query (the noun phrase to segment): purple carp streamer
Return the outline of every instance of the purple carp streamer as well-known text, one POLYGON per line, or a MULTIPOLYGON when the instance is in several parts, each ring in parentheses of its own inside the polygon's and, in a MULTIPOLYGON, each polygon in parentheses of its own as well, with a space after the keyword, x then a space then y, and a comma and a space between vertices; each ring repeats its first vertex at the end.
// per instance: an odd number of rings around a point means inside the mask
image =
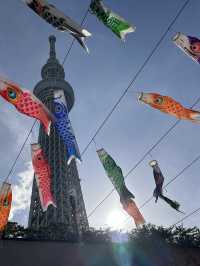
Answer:
POLYGON ((198 38, 190 36, 187 36, 181 33, 177 33, 172 39, 175 45, 179 47, 182 51, 195 61, 198 63, 200 63, 200 41, 198 38))
POLYGON ((153 169, 153 174, 156 186, 155 191, 154 189, 153 196, 154 196, 156 200, 154 201, 157 202, 158 200, 158 198, 160 198, 162 199, 167 203, 174 209, 179 212, 182 212, 178 209, 180 208, 180 204, 178 202, 174 201, 163 195, 163 191, 164 177, 160 169, 157 161, 155 160, 151 160, 149 164, 153 169))

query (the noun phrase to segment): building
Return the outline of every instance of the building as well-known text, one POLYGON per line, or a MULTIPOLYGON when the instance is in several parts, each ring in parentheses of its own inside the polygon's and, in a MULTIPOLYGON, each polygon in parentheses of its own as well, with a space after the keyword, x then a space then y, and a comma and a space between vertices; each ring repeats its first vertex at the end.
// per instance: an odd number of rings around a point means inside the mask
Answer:
MULTIPOLYGON (((67 152, 64 144, 53 126, 51 128, 50 136, 47 136, 44 131, 42 126, 40 126, 38 141, 41 145, 46 156, 50 164, 52 172, 52 191, 57 205, 57 209, 50 205, 46 212, 42 212, 36 181, 34 177, 33 185, 29 217, 29 228, 38 229, 52 225, 61 226, 65 225, 70 232, 79 234, 83 231, 88 229, 88 222, 83 198, 80 183, 76 162, 73 160, 69 166, 67 164, 67 152)), ((69 111, 71 110, 74 104, 75 100, 73 89, 68 82, 65 81, 65 73, 63 68, 56 57, 56 51, 55 47, 56 39, 53 35, 49 37, 50 49, 50 53, 48 61, 43 67, 41 72, 42 80, 34 87, 34 94, 53 112, 53 93, 55 89, 62 89, 64 92, 68 106, 69 111)))

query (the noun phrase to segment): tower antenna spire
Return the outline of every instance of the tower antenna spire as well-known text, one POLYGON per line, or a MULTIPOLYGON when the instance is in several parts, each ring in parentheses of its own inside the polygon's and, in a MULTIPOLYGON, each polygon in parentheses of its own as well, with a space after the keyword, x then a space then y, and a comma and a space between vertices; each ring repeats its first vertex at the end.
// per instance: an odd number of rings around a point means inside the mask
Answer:
POLYGON ((56 37, 54 35, 50 35, 52 36, 49 36, 50 51, 50 59, 56 59, 56 47, 55 49, 56 37))
MULTIPOLYGON (((64 69, 62 65, 59 62, 59 61, 56 56, 56 38, 54 35, 50 35, 49 38, 49 57, 46 64, 42 67, 41 75, 43 80, 49 81, 52 80, 60 80, 64 81, 65 75, 64 69)), ((54 85, 55 87, 55 84, 54 85)))

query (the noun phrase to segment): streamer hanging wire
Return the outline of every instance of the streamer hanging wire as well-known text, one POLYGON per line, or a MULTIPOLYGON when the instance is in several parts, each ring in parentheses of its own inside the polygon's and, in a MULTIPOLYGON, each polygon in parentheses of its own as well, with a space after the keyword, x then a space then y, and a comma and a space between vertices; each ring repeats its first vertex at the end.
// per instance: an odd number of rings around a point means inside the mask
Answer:
POLYGON ((82 156, 85 154, 91 144, 93 140, 98 134, 102 129, 113 113, 124 98, 130 88, 135 82, 139 76, 143 71, 145 67, 150 60, 153 56, 167 35, 168 33, 179 17, 185 9, 188 4, 189 4, 190 0, 188 0, 184 2, 184 3, 165 31, 161 36, 161 37, 155 45, 151 52, 150 53, 136 73, 131 81, 117 101, 111 110, 103 121, 98 128, 96 132, 92 138, 82 152, 81 155, 82 156))
MULTIPOLYGON (((65 63, 72 49, 76 39, 74 37, 69 48, 63 60, 62 65, 62 67, 65 63)), ((80 25, 82 26, 84 23, 89 13, 89 8, 88 8, 85 13, 82 20, 80 25)))
MULTIPOLYGON (((191 167, 198 161, 200 160, 200 155, 199 155, 187 165, 174 177, 162 188, 166 188, 167 187, 177 179, 187 170, 191 167)), ((139 208, 140 209, 144 208, 149 202, 151 202, 154 197, 152 196, 144 202, 139 208)), ((124 222, 125 223, 129 220, 129 216, 124 222)))
POLYGON ((95 139, 93 139, 93 142, 95 146, 96 152, 98 149, 97 144, 95 139))
POLYGON ((155 159, 154 158, 151 152, 149 152, 149 156, 151 159, 155 159))
POLYGON ((199 212, 200 210, 200 208, 198 208, 196 209, 181 219, 171 226, 172 227, 174 227, 178 224, 184 221, 193 215, 199 212))
MULTIPOLYGON (((149 154, 150 153, 166 138, 169 134, 169 133, 182 121, 178 120, 159 138, 157 142, 153 145, 152 146, 142 157, 135 165, 134 167, 129 170, 129 172, 125 175, 125 179, 126 178, 140 165, 149 154)), ((93 215, 93 214, 99 206, 103 204, 106 200, 114 191, 114 189, 110 191, 103 200, 100 201, 97 205, 90 213, 88 217, 88 218, 93 215)), ((192 108, 196 106, 200 101, 200 97, 199 97, 190 108, 192 108)), ((153 197, 151 197, 151 198, 147 200, 148 201, 143 204, 145 205, 150 201, 151 201, 153 197)), ((143 206, 139 207, 142 208, 143 206)), ((167 186, 163 187, 166 188, 166 187, 167 186)))
POLYGON ((13 170, 14 169, 19 158, 28 140, 37 122, 37 120, 35 120, 29 132, 28 133, 26 138, 16 158, 7 176, 5 180, 5 182, 7 182, 13 170))

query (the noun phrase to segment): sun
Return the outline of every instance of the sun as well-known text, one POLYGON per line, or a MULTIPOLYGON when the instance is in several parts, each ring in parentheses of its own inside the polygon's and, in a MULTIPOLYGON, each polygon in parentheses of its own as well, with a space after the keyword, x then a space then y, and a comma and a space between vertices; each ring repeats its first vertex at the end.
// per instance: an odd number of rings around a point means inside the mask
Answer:
POLYGON ((112 229, 114 230, 118 230, 122 228, 124 221, 126 217, 124 213, 122 211, 118 210, 113 210, 108 216, 106 221, 108 226, 112 229))

